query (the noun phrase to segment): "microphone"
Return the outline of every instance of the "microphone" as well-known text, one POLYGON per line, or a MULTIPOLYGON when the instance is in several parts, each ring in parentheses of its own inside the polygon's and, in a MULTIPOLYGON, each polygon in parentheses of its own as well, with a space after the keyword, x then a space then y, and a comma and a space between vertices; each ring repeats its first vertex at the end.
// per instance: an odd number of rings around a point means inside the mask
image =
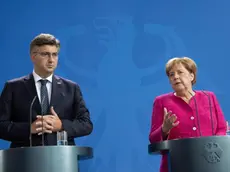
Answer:
POLYGON ((214 129, 213 118, 211 106, 211 102, 210 95, 206 93, 203 91, 202 91, 208 98, 209 104, 209 108, 211 121, 212 131, 212 135, 214 135, 214 129))
POLYGON ((33 105, 37 97, 38 96, 35 96, 32 101, 30 105, 30 115, 29 113, 30 117, 29 123, 30 125, 30 133, 29 137, 30 143, 30 147, 32 147, 32 131, 31 133, 32 125, 31 127, 32 121, 32 111, 33 105))
MULTIPOLYGON (((213 118, 211 106, 211 102, 210 95, 208 94, 203 91, 202 92, 208 97, 209 107, 211 121, 212 133, 213 136, 214 134, 214 129, 213 118)), ((191 92, 189 92, 191 96, 192 95, 194 98, 194 99, 196 110, 196 114, 198 121, 199 128, 200 136, 202 136, 200 129, 200 124, 198 111, 197 102, 195 96, 193 96, 191 92)))
MULTIPOLYGON (((44 110, 42 108, 42 114, 41 112, 42 120, 42 146, 44 146, 44 137, 43 126, 43 122, 44 110)), ((44 96, 43 99, 41 101, 41 105, 44 104, 45 98, 44 96)))
POLYGON ((199 118, 198 109, 197 102, 195 96, 189 91, 188 90, 189 94, 193 97, 191 98, 194 98, 195 107, 196 113, 198 124, 198 125, 200 136, 202 136, 202 134, 200 128, 200 122, 199 118))

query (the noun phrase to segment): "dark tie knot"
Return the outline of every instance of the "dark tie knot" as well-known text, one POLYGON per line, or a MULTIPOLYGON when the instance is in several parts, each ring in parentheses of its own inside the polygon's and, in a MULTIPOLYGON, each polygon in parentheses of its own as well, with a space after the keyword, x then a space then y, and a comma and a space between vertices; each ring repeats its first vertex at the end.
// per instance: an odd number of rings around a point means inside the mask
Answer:
POLYGON ((40 80, 41 84, 42 85, 46 85, 48 81, 49 80, 43 79, 40 80))

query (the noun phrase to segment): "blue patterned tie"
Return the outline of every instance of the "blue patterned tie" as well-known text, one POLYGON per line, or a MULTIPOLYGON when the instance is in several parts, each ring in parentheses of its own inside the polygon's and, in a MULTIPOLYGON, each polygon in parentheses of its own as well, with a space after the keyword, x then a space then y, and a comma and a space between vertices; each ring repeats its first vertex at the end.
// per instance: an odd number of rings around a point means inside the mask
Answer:
POLYGON ((48 81, 49 80, 40 80, 41 86, 41 90, 40 94, 41 98, 41 114, 44 115, 48 114, 49 110, 49 104, 48 93, 46 85, 48 81))

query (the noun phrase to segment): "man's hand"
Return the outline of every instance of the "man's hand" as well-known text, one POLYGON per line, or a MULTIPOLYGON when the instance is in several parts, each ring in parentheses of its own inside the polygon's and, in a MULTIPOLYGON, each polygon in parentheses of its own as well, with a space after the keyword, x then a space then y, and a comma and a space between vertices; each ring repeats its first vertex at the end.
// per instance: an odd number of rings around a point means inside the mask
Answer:
POLYGON ((42 134, 42 132, 45 133, 52 133, 52 128, 53 130, 52 124, 51 126, 49 120, 46 121, 41 119, 38 119, 34 121, 31 125, 31 133, 34 134, 38 134, 36 133, 42 134))
MULTIPOLYGON (((61 130, 62 128, 62 123, 57 114, 54 110, 52 106, 50 112, 52 113, 48 115, 44 115, 43 117, 41 115, 38 115, 37 118, 38 120, 42 120, 42 118, 43 118, 43 122, 47 124, 47 126, 52 132, 56 132, 61 130), (49 127, 50 126, 52 127, 49 127)), ((38 133, 41 134, 42 134, 42 132, 38 133)))

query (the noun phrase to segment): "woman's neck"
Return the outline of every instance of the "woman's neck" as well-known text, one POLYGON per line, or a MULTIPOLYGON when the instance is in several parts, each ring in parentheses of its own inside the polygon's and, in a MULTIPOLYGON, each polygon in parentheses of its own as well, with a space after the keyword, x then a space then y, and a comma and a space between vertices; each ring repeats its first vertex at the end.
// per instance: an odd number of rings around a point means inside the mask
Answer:
POLYGON ((191 89, 192 90, 188 90, 179 92, 175 92, 175 94, 176 96, 181 98, 187 102, 195 95, 195 92, 191 89))

